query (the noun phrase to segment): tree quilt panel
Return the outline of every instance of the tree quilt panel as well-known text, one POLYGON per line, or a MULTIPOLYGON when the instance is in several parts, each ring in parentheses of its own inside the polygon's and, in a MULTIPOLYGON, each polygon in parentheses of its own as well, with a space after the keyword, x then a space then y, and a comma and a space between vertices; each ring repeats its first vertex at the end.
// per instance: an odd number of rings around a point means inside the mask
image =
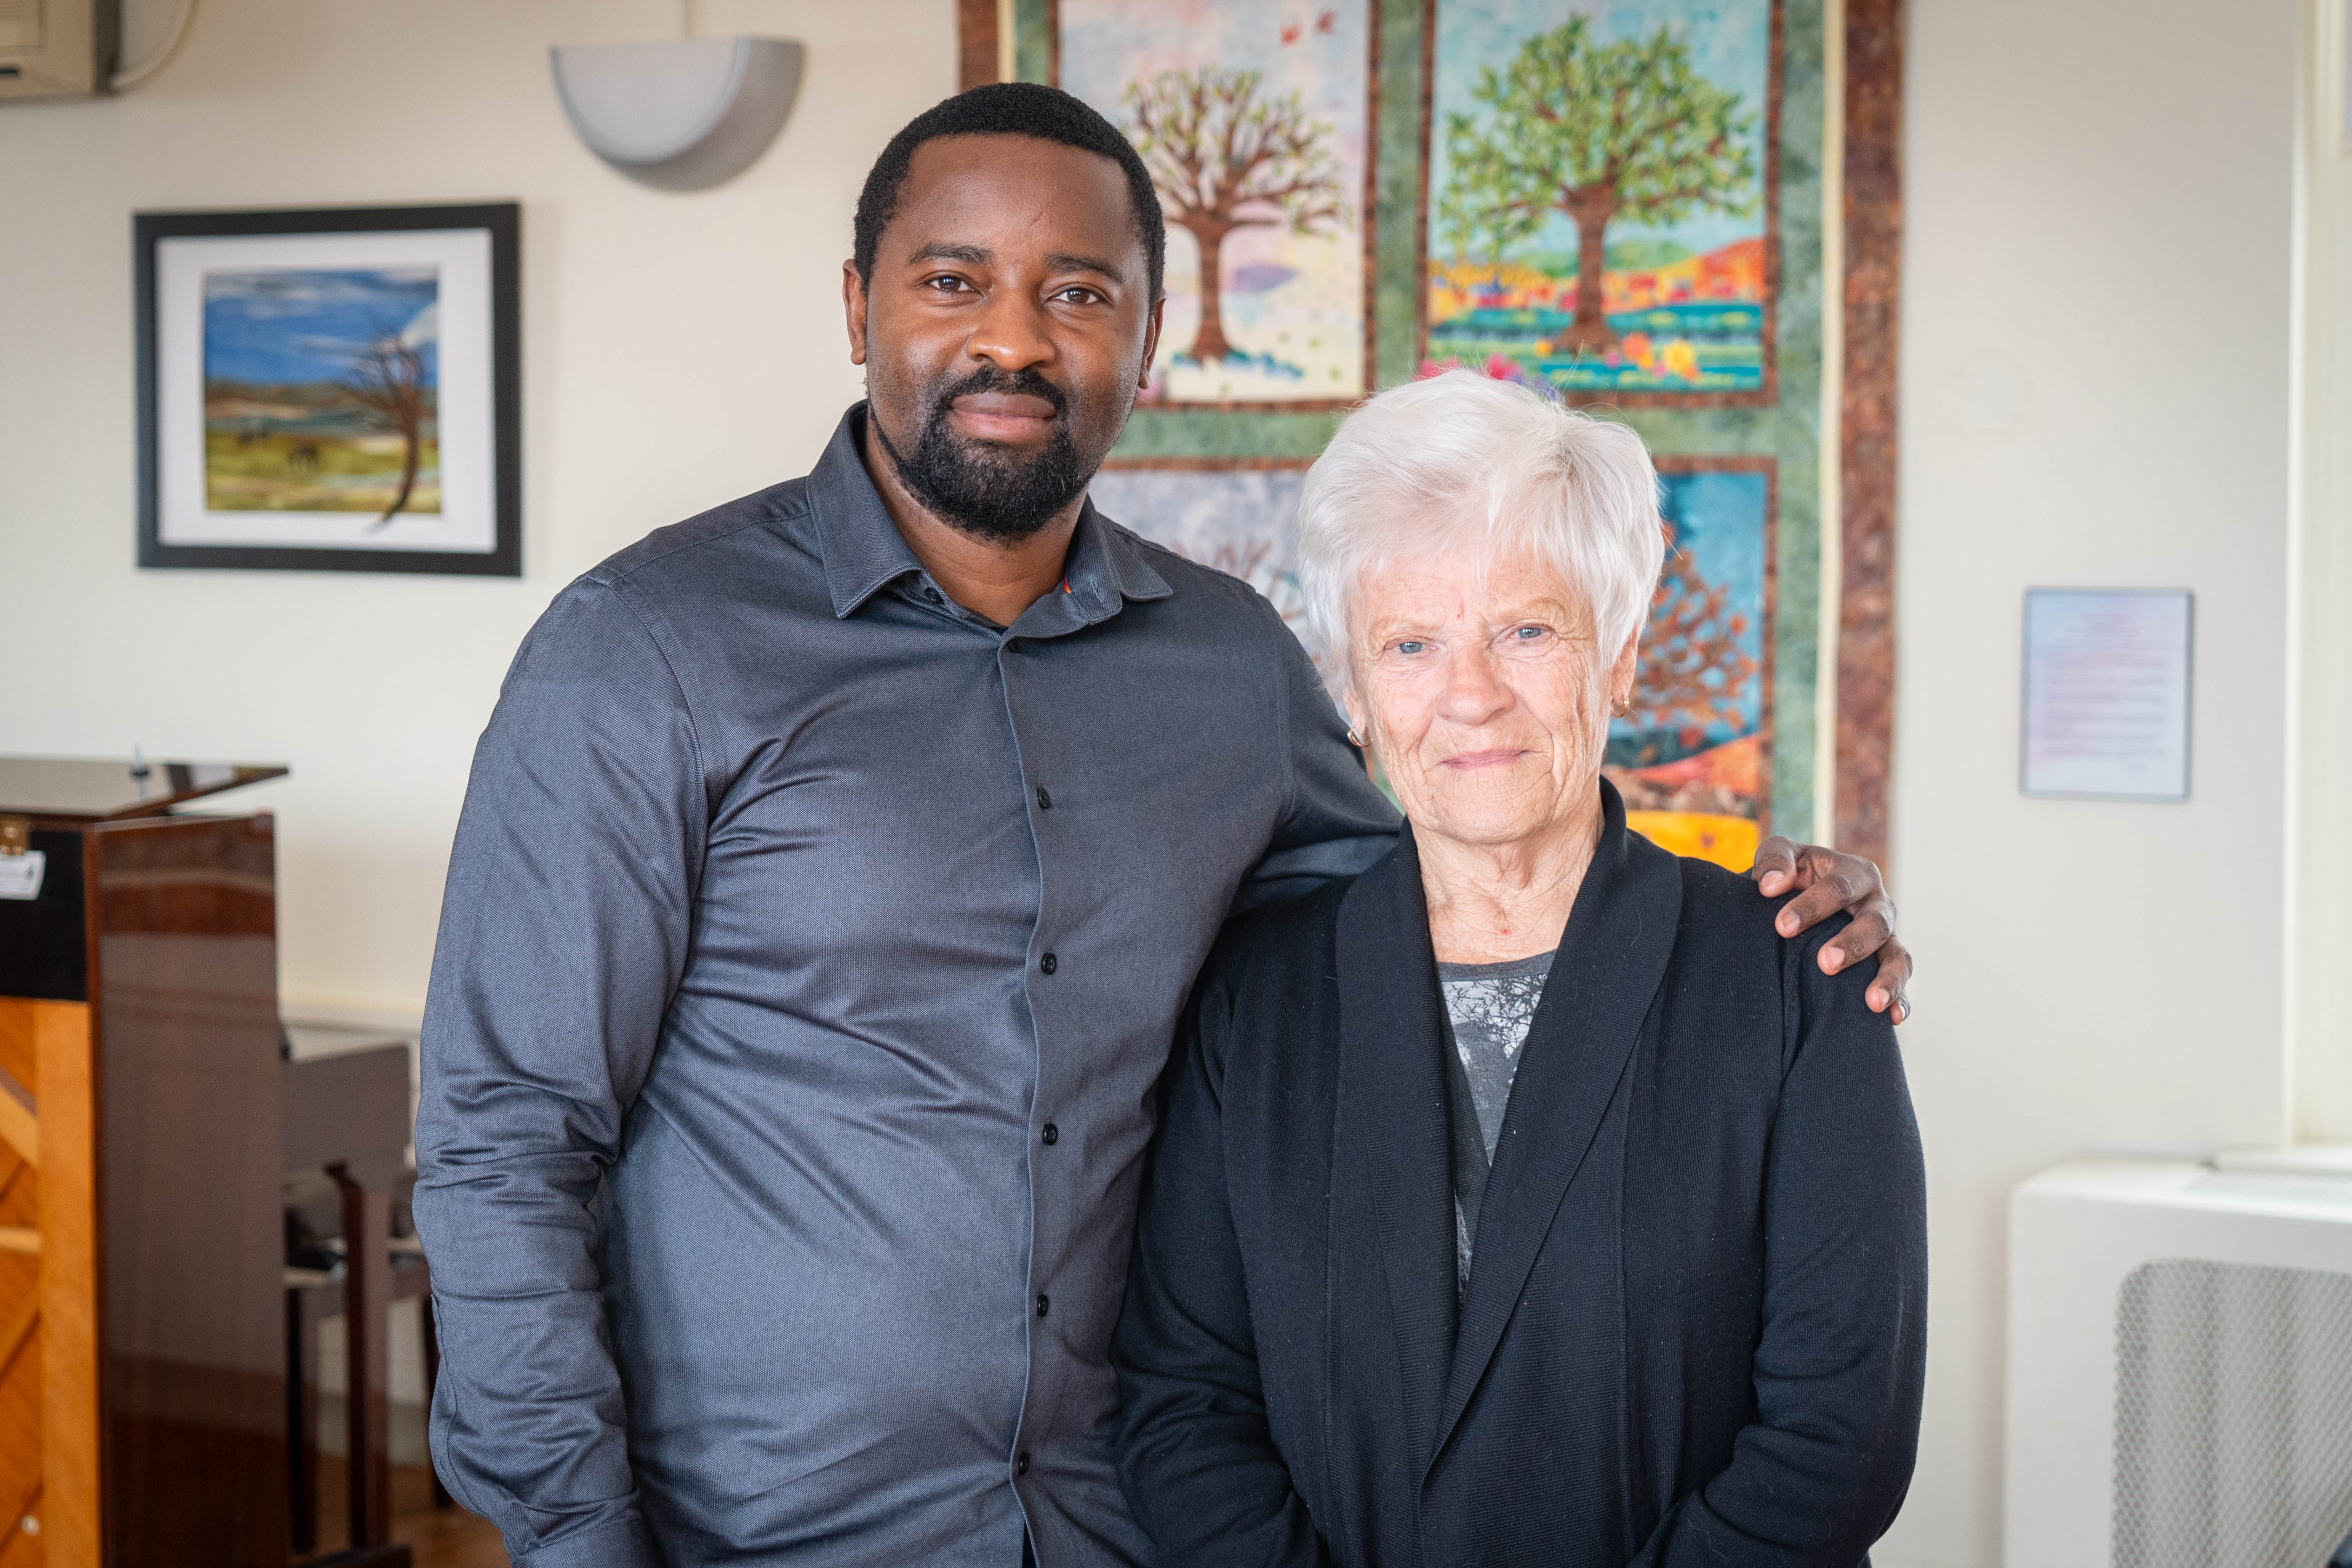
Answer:
POLYGON ((1780 29, 1775 0, 1432 0, 1423 311, 1425 360, 1539 381, 1579 401, 1688 403, 1771 400, 1780 29))
POLYGON ((1169 233, 1164 334, 1143 405, 1303 409, 1348 405, 1370 391, 1367 284, 1372 151, 1372 23, 1370 0, 1322 0, 1237 5, 1215 0, 1059 0, 1055 8, 1059 84, 1122 127, 1143 156, 1162 204, 1169 233))

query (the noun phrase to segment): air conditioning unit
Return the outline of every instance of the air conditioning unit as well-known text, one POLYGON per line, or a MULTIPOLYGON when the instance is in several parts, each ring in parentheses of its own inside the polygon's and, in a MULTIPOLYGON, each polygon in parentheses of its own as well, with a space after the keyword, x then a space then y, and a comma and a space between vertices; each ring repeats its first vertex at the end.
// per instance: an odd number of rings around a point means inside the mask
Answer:
POLYGON ((2111 1160, 2076 1161, 2035 1176, 2013 1192, 2011 1204, 2004 1564, 2018 1568, 2326 1568, 2352 1531, 2352 1164, 2287 1154, 2203 1164, 2111 1160))
POLYGON ((0 100, 87 96, 105 92, 116 62, 120 34, 120 0, 0 0, 0 100))

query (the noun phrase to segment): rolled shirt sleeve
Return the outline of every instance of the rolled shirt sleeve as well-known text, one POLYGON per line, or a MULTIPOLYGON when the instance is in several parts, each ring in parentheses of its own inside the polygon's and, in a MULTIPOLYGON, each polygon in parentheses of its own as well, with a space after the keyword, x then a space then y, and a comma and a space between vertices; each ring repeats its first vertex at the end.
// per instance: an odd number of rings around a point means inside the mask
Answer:
POLYGON ((450 868, 423 1034, 415 1216, 430 1258, 443 1360, 432 1415, 432 1453, 453 1495, 499 1528, 511 1555, 542 1568, 658 1563, 632 1480, 621 1384, 600 1289, 596 1201, 604 1171, 615 1159, 685 962, 709 814, 702 765, 686 693, 646 625, 613 586, 583 578, 557 598, 520 650, 476 755, 450 868))

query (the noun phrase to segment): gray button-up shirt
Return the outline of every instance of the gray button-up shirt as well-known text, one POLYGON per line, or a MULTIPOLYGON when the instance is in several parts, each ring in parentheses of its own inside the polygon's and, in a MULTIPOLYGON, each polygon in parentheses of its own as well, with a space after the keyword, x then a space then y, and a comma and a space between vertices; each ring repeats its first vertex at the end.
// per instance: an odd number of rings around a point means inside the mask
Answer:
POLYGON ((478 750, 450 872, 425 1022, 416 1214, 432 1268, 445 1357, 432 1418, 433 1450, 451 1489, 533 1568, 703 1563, 1018 1564, 1025 1522, 1043 1568, 1134 1562, 1143 1551, 1106 1454, 1116 1394, 1105 1352, 1121 1297, 1153 1093, 1184 994, 1230 908, 1364 866, 1389 844, 1395 816, 1369 784, 1305 655, 1268 605, 1244 586, 1084 511, 1062 585, 1003 629, 947 601, 896 530, 862 465, 854 407, 813 473, 649 536, 568 586, 524 641, 478 750))

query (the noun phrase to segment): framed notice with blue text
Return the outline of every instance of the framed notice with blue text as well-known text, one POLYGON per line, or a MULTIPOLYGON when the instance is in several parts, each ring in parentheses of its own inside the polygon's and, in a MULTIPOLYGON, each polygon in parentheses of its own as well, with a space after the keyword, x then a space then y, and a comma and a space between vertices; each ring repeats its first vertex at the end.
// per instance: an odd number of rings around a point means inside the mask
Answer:
POLYGON ((140 563, 147 567, 327 570, 520 575, 517 205, 492 205, 141 214, 135 219, 141 452, 140 563))
POLYGON ((2186 590, 2032 590, 2025 595, 2021 788, 2027 795, 2136 801, 2180 801, 2189 795, 2192 595, 2186 590))

